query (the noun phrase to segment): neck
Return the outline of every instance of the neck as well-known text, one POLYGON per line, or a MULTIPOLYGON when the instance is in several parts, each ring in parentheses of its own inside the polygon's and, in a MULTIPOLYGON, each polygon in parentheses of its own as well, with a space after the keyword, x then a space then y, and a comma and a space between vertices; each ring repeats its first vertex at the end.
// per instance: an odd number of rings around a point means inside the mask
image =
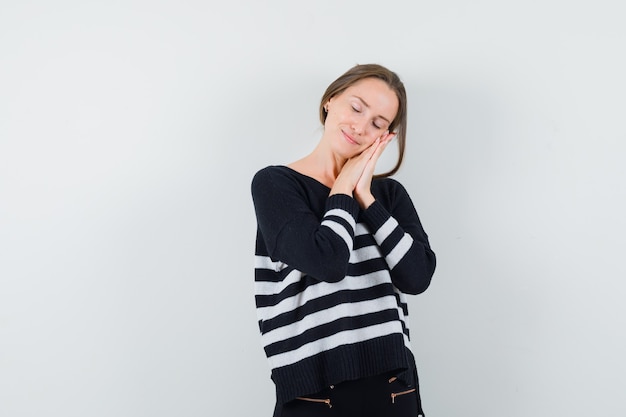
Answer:
POLYGON ((331 178, 333 182, 337 177, 348 160, 338 155, 334 154, 330 149, 325 148, 321 142, 308 157, 325 177, 331 178))
POLYGON ((310 154, 289 165, 294 169, 316 179, 331 189, 336 179, 347 160, 332 152, 330 148, 324 145, 324 141, 322 140, 310 154))

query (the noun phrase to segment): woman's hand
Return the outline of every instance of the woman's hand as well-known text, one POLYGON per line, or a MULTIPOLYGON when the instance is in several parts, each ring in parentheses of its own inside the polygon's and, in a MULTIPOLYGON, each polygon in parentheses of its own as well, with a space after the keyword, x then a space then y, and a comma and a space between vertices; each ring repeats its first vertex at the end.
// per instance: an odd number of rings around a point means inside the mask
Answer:
POLYGON ((395 135, 395 133, 386 133, 376 140, 373 144, 358 155, 348 160, 343 167, 334 184, 330 194, 342 193, 352 195, 359 203, 362 208, 367 208, 375 200, 371 192, 371 181, 374 173, 376 162, 389 142, 395 135))
POLYGON ((375 148, 371 151, 371 155, 367 160, 360 177, 354 189, 354 197, 360 205, 362 209, 367 209, 375 200, 375 199, 371 192, 371 184, 375 169, 376 164, 380 156, 388 144, 396 134, 395 132, 393 133, 386 133, 369 148, 375 148))
POLYGON ((362 175, 369 160, 373 155, 381 139, 376 139, 376 141, 369 147, 357 155, 349 159, 343 166, 335 181, 330 193, 330 195, 341 193, 353 196, 355 188, 362 175))

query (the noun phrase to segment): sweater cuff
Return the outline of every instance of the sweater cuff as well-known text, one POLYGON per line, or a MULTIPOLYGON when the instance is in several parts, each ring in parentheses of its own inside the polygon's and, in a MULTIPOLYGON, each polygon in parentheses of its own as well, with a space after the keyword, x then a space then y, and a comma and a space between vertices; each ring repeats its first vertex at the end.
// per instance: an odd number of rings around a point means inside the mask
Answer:
POLYGON ((360 208, 356 200, 346 194, 334 194, 329 196, 326 202, 326 210, 327 212, 332 209, 341 209, 346 211, 351 214, 354 219, 356 220, 358 216, 360 208))
POLYGON ((376 200, 366 210, 362 212, 362 218, 372 231, 374 233, 391 217, 390 213, 386 210, 380 202, 376 200))

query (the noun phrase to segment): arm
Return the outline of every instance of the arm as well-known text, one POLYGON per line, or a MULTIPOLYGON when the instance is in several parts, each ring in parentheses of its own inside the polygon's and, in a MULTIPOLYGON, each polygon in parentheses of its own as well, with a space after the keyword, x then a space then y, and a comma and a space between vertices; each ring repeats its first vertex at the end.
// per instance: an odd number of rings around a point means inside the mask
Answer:
POLYGON ((252 194, 259 231, 263 239, 269 255, 272 259, 281 261, 319 280, 333 282, 339 281, 345 277, 354 237, 355 220, 359 211, 358 205, 354 199, 344 194, 335 194, 328 197, 325 203, 325 212, 321 220, 308 204, 301 185, 287 174, 273 168, 266 168, 256 174, 252 182, 252 194))
POLYGON ((428 237, 424 231, 414 206, 407 192, 398 182, 391 180, 385 180, 389 182, 389 186, 380 189, 380 193, 375 201, 363 213, 363 219, 373 232, 376 241, 381 250, 390 269, 392 281, 397 288, 406 294, 418 294, 426 290, 429 285, 436 266, 436 260, 434 252, 430 248, 428 237))

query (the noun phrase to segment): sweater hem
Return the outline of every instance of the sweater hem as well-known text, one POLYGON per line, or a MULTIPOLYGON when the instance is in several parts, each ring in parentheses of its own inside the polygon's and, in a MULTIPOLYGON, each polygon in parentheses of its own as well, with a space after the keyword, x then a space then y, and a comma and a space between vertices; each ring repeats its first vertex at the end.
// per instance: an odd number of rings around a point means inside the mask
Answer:
POLYGON ((341 346, 318 354, 291 365, 278 368, 272 370, 272 379, 276 386, 277 403, 283 404, 292 400, 299 396, 304 396, 314 394, 328 387, 345 381, 363 378, 393 371, 398 371, 398 377, 410 385, 414 385, 413 372, 415 368, 413 356, 404 343, 403 334, 393 334, 353 344, 341 346))

